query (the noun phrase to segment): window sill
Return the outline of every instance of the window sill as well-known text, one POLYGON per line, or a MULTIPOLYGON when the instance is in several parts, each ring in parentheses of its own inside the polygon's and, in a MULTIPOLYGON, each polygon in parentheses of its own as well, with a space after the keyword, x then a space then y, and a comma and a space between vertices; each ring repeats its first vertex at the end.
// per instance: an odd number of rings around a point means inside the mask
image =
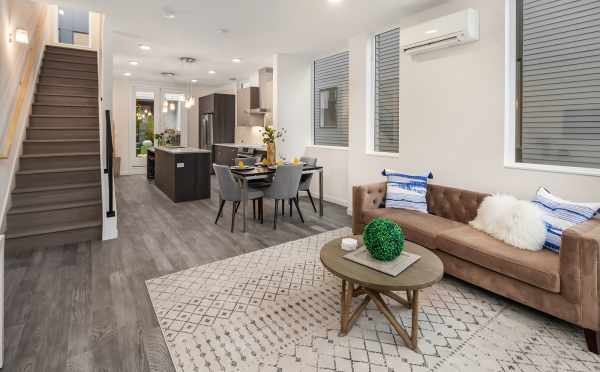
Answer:
POLYGON ((578 175, 593 176, 600 177, 600 169, 587 168, 560 166, 540 164, 509 162, 511 163, 505 163, 505 168, 536 171, 578 175))
POLYGON ((330 150, 334 150, 349 151, 350 147, 336 146, 317 145, 307 145, 308 148, 321 149, 330 150))
POLYGON ((399 153, 383 152, 367 151, 366 150, 365 155, 369 156, 380 157, 397 158, 401 155, 399 153))

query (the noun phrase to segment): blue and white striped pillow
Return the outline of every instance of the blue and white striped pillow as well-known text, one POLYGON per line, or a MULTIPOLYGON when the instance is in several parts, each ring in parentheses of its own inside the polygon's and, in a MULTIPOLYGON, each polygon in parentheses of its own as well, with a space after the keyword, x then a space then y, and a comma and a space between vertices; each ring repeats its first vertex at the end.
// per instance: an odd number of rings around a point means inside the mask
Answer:
POLYGON ((600 203, 577 203, 564 200, 553 195, 543 187, 538 190, 536 197, 533 201, 544 213, 544 220, 547 229, 546 240, 543 246, 558 253, 560 249, 563 231, 573 226, 593 218, 596 213, 600 212, 600 203))
POLYGON ((414 210, 427 213, 427 205, 426 198, 428 179, 432 177, 431 173, 423 176, 415 176, 384 169, 382 174, 387 177, 387 187, 385 205, 386 208, 400 208, 414 210))

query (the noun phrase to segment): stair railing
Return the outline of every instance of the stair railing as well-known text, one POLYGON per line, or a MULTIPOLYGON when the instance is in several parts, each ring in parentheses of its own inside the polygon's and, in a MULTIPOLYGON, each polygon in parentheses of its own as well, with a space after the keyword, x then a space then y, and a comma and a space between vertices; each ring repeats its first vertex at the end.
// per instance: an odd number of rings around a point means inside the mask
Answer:
POLYGON ((106 213, 108 217, 115 217, 114 203, 114 199, 113 201, 114 194, 113 190, 114 186, 113 163, 113 143, 112 132, 111 117, 110 110, 105 110, 105 119, 106 126, 105 130, 106 158, 106 167, 103 172, 108 175, 108 209, 106 213))

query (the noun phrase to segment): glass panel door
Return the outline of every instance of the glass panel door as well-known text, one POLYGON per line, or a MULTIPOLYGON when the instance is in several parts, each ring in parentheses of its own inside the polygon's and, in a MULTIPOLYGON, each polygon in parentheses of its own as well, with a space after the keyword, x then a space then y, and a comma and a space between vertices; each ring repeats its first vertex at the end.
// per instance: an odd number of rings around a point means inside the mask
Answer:
POLYGON ((154 146, 156 127, 158 126, 156 114, 157 108, 156 100, 157 94, 153 89, 136 87, 133 91, 131 128, 129 136, 130 140, 130 166, 136 168, 145 168, 146 164, 146 157, 147 149, 154 146))
POLYGON ((154 128, 155 124, 154 119, 154 92, 136 92, 136 157, 145 157, 147 149, 148 148, 153 146, 154 138, 154 128))

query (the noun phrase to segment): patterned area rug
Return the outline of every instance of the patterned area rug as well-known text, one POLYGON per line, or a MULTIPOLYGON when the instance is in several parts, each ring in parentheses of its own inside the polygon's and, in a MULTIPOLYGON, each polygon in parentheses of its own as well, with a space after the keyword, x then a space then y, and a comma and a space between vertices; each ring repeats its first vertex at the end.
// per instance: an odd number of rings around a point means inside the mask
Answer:
MULTIPOLYGON (((355 372, 444 371, 600 371, 600 357, 586 351, 583 333, 576 327, 506 300, 473 286, 449 277, 422 292, 419 319, 419 354, 407 349, 400 338, 371 303, 346 337, 338 337, 341 282, 321 266, 319 255, 320 247, 329 240, 352 234, 349 228, 343 228, 149 280, 146 285, 176 370, 181 371, 351 371, 355 372)), ((411 324, 411 310, 390 303, 391 309, 408 330, 411 324)), ((355 307, 361 299, 355 299, 355 307)))

